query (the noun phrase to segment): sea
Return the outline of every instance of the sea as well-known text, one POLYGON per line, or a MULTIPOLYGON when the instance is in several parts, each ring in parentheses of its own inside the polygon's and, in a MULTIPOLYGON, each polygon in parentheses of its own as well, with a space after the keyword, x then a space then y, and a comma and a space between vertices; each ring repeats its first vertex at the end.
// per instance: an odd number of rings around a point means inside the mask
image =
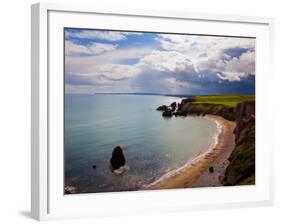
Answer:
POLYGON ((72 193, 89 193, 112 192, 142 190, 143 187, 162 179, 168 174, 172 175, 192 159, 214 146, 218 133, 218 125, 213 120, 199 116, 174 117, 168 118, 162 117, 162 113, 155 109, 161 105, 169 105, 173 102, 181 102, 182 98, 169 96, 153 95, 99 94, 90 95, 66 94, 64 102, 64 182, 65 188, 72 189, 72 193), (121 175, 116 175, 112 172, 110 161, 113 149, 117 146, 121 146, 129 170, 121 175), (96 166, 95 170, 92 165, 96 166))

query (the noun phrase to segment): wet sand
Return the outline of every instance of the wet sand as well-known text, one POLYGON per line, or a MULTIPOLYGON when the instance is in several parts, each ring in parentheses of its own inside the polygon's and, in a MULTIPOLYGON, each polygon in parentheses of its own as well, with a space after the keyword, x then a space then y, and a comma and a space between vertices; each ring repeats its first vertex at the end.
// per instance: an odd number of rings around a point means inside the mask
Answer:
POLYGON ((226 167, 229 163, 228 159, 235 146, 235 137, 233 133, 235 126, 235 122, 229 121, 219 116, 207 115, 206 117, 214 120, 220 124, 221 128, 221 132, 218 137, 218 141, 214 148, 207 151, 198 156, 191 161, 187 163, 185 167, 174 174, 174 175, 167 177, 160 181, 145 187, 145 189, 171 189, 178 188, 197 187, 222 186, 221 180, 223 180, 226 167), (210 167, 213 167, 213 172, 208 171, 210 167))

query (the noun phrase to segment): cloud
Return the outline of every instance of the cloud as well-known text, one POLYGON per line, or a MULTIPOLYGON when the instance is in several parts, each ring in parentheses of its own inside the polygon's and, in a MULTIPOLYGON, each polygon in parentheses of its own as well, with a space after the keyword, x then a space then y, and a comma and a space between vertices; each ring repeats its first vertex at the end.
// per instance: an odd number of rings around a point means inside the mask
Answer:
MULTIPOLYGON (((92 79, 91 82, 78 84, 76 83, 70 83, 66 82, 65 85, 65 93, 69 94, 86 94, 101 93, 105 93, 112 92, 110 93, 131 92, 135 92, 137 88, 134 83, 129 80, 121 80, 117 82, 115 81, 106 80, 101 77, 93 77, 93 81, 92 79)), ((88 78, 90 77, 86 77, 89 82, 88 78)))
POLYGON ((141 32, 134 32, 130 31, 128 32, 120 32, 124 35, 143 35, 143 33, 141 32))
POLYGON ((140 67, 148 69, 166 72, 172 72, 194 70, 193 65, 191 61, 188 56, 176 51, 160 51, 156 50, 158 51, 153 51, 150 55, 144 56, 140 61, 138 65, 140 67))
POLYGON ((96 67, 96 69, 91 71, 91 73, 83 74, 80 73, 76 74, 67 74, 65 79, 66 83, 72 84, 75 85, 75 84, 80 85, 96 85, 100 84, 100 85, 113 83, 114 82, 121 81, 134 78, 139 74, 141 70, 135 66, 118 64, 106 64, 96 67))
POLYGON ((155 38, 160 44, 163 49, 168 50, 175 50, 181 52, 188 53, 186 52, 192 53, 196 56, 207 52, 212 53, 219 54, 226 49, 233 48, 239 48, 254 49, 255 45, 255 40, 250 38, 227 37, 209 36, 184 35, 169 34, 160 34, 155 38))
POLYGON ((151 53, 152 49, 144 47, 142 48, 127 48, 117 49, 112 51, 108 51, 98 55, 66 55, 65 60, 65 70, 66 74, 72 74, 91 75, 101 68, 108 66, 112 67, 111 64, 118 64, 122 67, 121 62, 125 60, 132 59, 139 59, 151 53))
POLYGON ((95 55, 103 53, 108 51, 112 51, 117 49, 118 45, 116 43, 115 45, 111 44, 98 43, 94 43, 88 46, 84 45, 76 44, 68 40, 66 40, 65 43, 65 54, 68 55, 95 55))
POLYGON ((126 40, 128 35, 142 35, 142 33, 140 32, 127 32, 109 31, 91 30, 85 30, 75 31, 67 30, 69 31, 65 31, 65 37, 68 38, 75 38, 93 40, 98 40, 115 41, 126 40))
POLYGON ((134 77, 139 74, 141 70, 135 66, 130 65, 116 64, 104 64, 98 67, 93 75, 101 75, 111 80, 117 81, 123 79, 130 78, 134 77))
POLYGON ((86 30, 78 30, 67 30, 65 44, 65 80, 68 93, 119 92, 150 92, 182 94, 226 93, 229 92, 233 93, 246 91, 250 92, 254 91, 255 59, 255 40, 247 38, 217 37, 209 36, 176 35, 172 34, 153 34, 145 35, 144 33, 86 30), (129 36, 138 35, 141 37, 135 38, 129 38, 129 36))
POLYGON ((215 65, 211 68, 215 72, 216 71, 221 71, 217 73, 220 78, 224 80, 235 81, 239 81, 244 77, 255 74, 255 52, 251 51, 248 51, 244 53, 238 58, 234 57, 226 63, 222 62, 221 60, 213 64, 215 65))
MULTIPOLYGON (((156 38, 163 50, 170 52, 177 52, 189 57, 188 59, 193 66, 195 71, 199 75, 203 73, 210 73, 218 74, 218 77, 224 80, 233 81, 237 81, 246 76, 255 74, 255 40, 248 38, 219 37, 201 36, 175 35, 171 34, 161 34, 156 38)), ((185 63, 180 60, 176 63, 179 67, 184 65, 185 63)))
POLYGON ((196 88, 198 87, 198 85, 191 83, 178 80, 174 77, 169 77, 171 78, 167 78, 163 79, 164 83, 166 83, 167 84, 169 88, 176 89, 176 91, 178 91, 182 89, 186 90, 185 91, 189 89, 196 88))

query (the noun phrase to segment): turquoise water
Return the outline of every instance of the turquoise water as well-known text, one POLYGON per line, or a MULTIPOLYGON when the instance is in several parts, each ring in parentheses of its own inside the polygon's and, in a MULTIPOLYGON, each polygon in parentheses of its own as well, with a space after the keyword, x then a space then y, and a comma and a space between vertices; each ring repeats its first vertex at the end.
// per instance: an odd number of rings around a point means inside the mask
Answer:
POLYGON ((175 101, 180 102, 180 98, 161 96, 123 95, 65 95, 65 126, 64 141, 65 147, 64 151, 65 163, 65 186, 70 186, 75 188, 76 193, 108 192, 117 191, 125 191, 141 189, 143 185, 154 182, 166 173, 174 170, 182 166, 189 160, 208 148, 214 142, 214 133, 218 132, 215 122, 202 117, 181 117, 163 118, 160 112, 154 110, 160 105, 165 104, 167 105, 175 101), (118 145, 122 146, 126 161, 130 171, 122 175, 116 177, 111 171, 109 163, 113 149, 118 145), (97 165, 96 169, 92 169, 92 165, 97 165))

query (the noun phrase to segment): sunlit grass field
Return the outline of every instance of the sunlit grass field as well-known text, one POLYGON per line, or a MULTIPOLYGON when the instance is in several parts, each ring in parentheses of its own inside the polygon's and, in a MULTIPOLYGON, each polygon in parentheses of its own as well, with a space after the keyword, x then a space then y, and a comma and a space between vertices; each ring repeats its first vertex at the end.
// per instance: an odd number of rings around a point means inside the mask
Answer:
POLYGON ((236 107, 238 103, 249 101, 254 101, 255 99, 255 95, 211 95, 209 96, 197 96, 195 97, 196 101, 192 103, 195 104, 215 104, 224 105, 230 107, 236 107))

